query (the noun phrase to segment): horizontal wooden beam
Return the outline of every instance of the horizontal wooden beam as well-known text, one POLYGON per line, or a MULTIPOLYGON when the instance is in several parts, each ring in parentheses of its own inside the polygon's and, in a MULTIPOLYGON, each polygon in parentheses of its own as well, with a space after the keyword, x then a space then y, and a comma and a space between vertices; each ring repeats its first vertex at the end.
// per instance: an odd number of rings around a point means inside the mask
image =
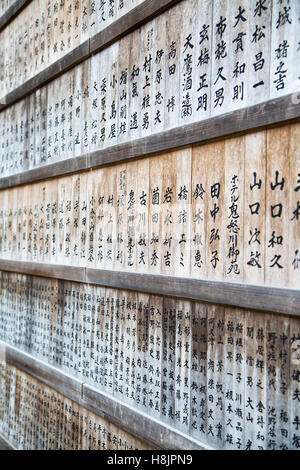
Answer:
POLYGON ((300 290, 295 289, 246 284, 223 281, 213 281, 171 276, 136 273, 79 267, 8 260, 0 260, 0 270, 5 271, 80 282, 120 289, 137 291, 159 295, 231 306, 261 311, 271 312, 295 316, 300 316, 300 290))
POLYGON ((0 189, 26 184, 94 168, 118 163, 155 154, 160 152, 195 144, 204 143, 233 135, 241 134, 264 128, 283 125, 289 122, 295 122, 300 120, 300 92, 298 100, 298 94, 291 94, 255 105, 237 110, 212 118, 145 137, 75 157, 6 177, 0 179, 0 189))
POLYGON ((151 20, 165 11, 177 3, 182 0, 146 0, 138 5, 128 13, 122 16, 110 26, 104 29, 95 35, 90 40, 90 53, 94 54, 104 49, 114 42, 118 41, 124 36, 137 29, 145 23, 151 20))
POLYGON ((5 438, 0 435, 0 450, 16 450, 5 438))
POLYGON ((50 81, 53 80, 90 56, 89 49, 89 39, 75 48, 63 57, 46 68, 0 99, 0 112, 17 101, 23 98, 37 89, 46 84, 50 81))
POLYGON ((3 97, 1 97, 0 104, 0 112, 12 104, 46 84, 50 81, 60 76, 79 63, 85 60, 94 54, 106 48, 126 35, 152 19, 180 1, 182 0, 146 0, 134 8, 107 27, 88 40, 81 44, 46 68, 3 97))
POLYGON ((197 450, 212 450, 212 448, 201 442, 161 421, 157 420, 109 395, 71 376, 65 372, 42 361, 12 346, 0 341, 0 347, 5 350, 5 362, 21 370, 67 397, 85 407, 94 413, 104 418, 118 426, 122 429, 143 441, 158 449, 197 450))
POLYGON ((5 362, 30 375, 41 382, 65 396, 77 402, 81 399, 82 391, 82 381, 55 367, 46 363, 23 351, 5 343, 0 340, 0 347, 5 348, 5 353, 4 358, 5 362))
POLYGON ((166 276, 162 275, 140 274, 125 272, 108 271, 92 269, 87 269, 86 279, 86 283, 97 284, 122 289, 131 290, 192 300, 239 307, 254 310, 264 311, 299 316, 300 314, 300 291, 295 289, 282 288, 218 281, 200 280, 196 279, 166 276))
POLYGON ((12 5, 8 8, 0 18, 0 33, 21 11, 33 0, 15 0, 12 5))
POLYGON ((11 272, 22 273, 30 275, 37 276, 60 279, 78 282, 86 282, 86 269, 82 267, 67 266, 63 265, 49 264, 9 260, 0 260, 0 270, 11 272))
POLYGON ((81 400, 81 404, 96 414, 102 411, 101 416, 118 426, 125 429, 132 434, 140 439, 157 448, 166 449, 199 450, 214 450, 209 446, 187 435, 160 421, 153 418, 149 419, 147 415, 115 399, 112 400, 110 396, 100 392, 89 384, 83 384, 83 395, 81 400))

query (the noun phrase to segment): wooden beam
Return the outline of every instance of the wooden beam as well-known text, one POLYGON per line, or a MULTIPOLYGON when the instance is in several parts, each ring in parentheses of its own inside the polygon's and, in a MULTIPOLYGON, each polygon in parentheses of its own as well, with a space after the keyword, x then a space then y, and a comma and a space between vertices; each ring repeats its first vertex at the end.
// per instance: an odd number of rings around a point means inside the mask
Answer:
POLYGON ((21 261, 7 260, 0 260, 0 269, 4 271, 20 273, 36 276, 61 279, 73 281, 78 282, 85 282, 86 278, 85 267, 68 266, 52 264, 47 264, 21 261))
POLYGON ((79 63, 85 60, 94 54, 106 48, 143 24, 149 21, 181 0, 146 0, 139 5, 88 40, 81 44, 46 68, 0 99, 0 111, 1 111, 52 80, 63 74, 79 63))
POLYGON ((176 430, 167 424, 153 418, 149 419, 148 416, 125 404, 118 400, 112 398, 108 395, 100 392, 95 388, 87 384, 83 384, 83 395, 81 400, 81 404, 88 408, 88 409, 101 416, 118 426, 123 428, 140 439, 157 448, 174 450, 178 449, 187 450, 213 450, 212 448, 181 432, 176 430))
POLYGON ((207 302, 217 304, 234 306, 248 309, 300 316, 300 291, 295 289, 291 289, 226 282, 227 281, 213 281, 160 275, 142 274, 127 272, 108 271, 87 268, 86 273, 86 283, 97 284, 121 289, 137 291, 192 300, 207 302))
POLYGON ((194 144, 205 143, 233 135, 241 134, 260 129, 283 125, 300 120, 300 99, 297 101, 297 94, 289 94, 289 95, 264 102, 250 107, 237 110, 199 122, 174 128, 170 130, 106 148, 44 166, 6 177, 0 179, 0 189, 7 188, 39 181, 57 176, 64 175, 93 168, 114 164, 133 159, 140 158, 161 152, 194 144))
POLYGON ((0 260, 0 270, 37 276, 62 279, 128 290, 150 293, 165 296, 232 306, 254 310, 278 313, 295 316, 300 316, 300 290, 294 289, 218 281, 201 280, 189 278, 184 278, 172 276, 145 274, 78 267, 8 260, 0 260))
POLYGON ((0 450, 16 450, 5 438, 0 435, 0 450))
POLYGON ((0 33, 23 9, 33 0, 15 0, 12 5, 8 8, 0 18, 0 33))
POLYGON ((43 180, 77 172, 88 169, 87 155, 83 155, 76 157, 57 162, 29 170, 23 172, 18 174, 2 178, 0 178, 0 190, 5 188, 12 187, 35 182, 43 180))
POLYGON ((5 361, 9 364, 21 370, 67 397, 85 407, 96 414, 115 424, 134 436, 159 449, 206 450, 212 450, 212 448, 201 442, 160 421, 149 416, 103 392, 71 376, 65 372, 50 365, 14 347, 0 341, 0 346, 4 347, 6 351, 6 356, 5 361))
POLYGON ((104 29, 95 35, 90 40, 90 53, 94 54, 104 49, 114 42, 121 39, 123 37, 141 26, 155 17, 161 14, 168 9, 173 6, 181 0, 146 0, 124 15, 122 16, 110 26, 104 29))
POLYGON ((82 392, 82 382, 63 371, 32 356, 14 347, 0 341, 5 347, 5 362, 23 371, 57 391, 63 395, 77 402, 80 400, 82 392))
POLYGON ((70 69, 90 56, 89 49, 89 40, 88 40, 78 46, 61 58, 40 72, 6 95, 1 100, 2 106, 0 110, 4 109, 33 92, 37 89, 58 77, 70 69))

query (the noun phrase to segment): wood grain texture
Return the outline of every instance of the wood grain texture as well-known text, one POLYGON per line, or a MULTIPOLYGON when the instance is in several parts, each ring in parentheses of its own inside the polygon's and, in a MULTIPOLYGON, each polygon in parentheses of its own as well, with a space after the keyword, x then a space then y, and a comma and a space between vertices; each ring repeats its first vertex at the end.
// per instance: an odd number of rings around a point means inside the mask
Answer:
POLYGON ((205 450, 213 450, 212 448, 195 440, 189 436, 182 433, 154 419, 150 419, 143 414, 139 413, 132 408, 116 400, 112 400, 108 395, 101 393, 90 385, 83 384, 83 396, 81 403, 95 413, 107 419, 117 425, 121 425, 127 429, 133 434, 157 448, 166 449, 205 450))
POLYGON ((106 148, 44 166, 40 168, 33 169, 0 179, 0 189, 16 186, 57 176, 76 172, 90 168, 99 167, 133 159, 189 145, 211 141, 228 136, 279 125, 282 123, 299 122, 300 114, 300 103, 296 103, 296 94, 291 94, 284 97, 274 99, 246 108, 240 109, 196 123, 182 126, 150 136, 106 148))
POLYGON ((104 393, 87 384, 81 382, 65 373, 11 346, 6 345, 6 362, 11 365, 21 370, 65 396, 83 406, 97 415, 124 429, 128 432, 156 448, 172 449, 207 450, 213 450, 210 447, 175 429, 148 416, 104 393))
POLYGON ((9 443, 0 435, 0 450, 15 450, 13 446, 9 443))
MULTIPOLYGON (((172 6, 181 0, 162 0, 155 2, 151 0, 145 0, 145 1, 101 31, 91 38, 86 40, 62 57, 9 93, 1 99, 0 107, 0 111, 30 93, 63 74, 73 67, 97 52, 106 48, 119 40, 127 34, 131 32, 172 6)), ((9 21, 25 6, 32 0, 19 0, 16 4, 24 4, 17 9, 14 14, 10 17, 9 21)), ((0 31, 5 25, 5 21, 1 27, 1 17, 0 19, 0 31)))
POLYGON ((128 273, 124 273, 101 270, 87 269, 86 274, 86 282, 109 286, 112 287, 177 297, 216 303, 260 310, 265 311, 272 311, 285 314, 298 316, 300 296, 299 290, 293 289, 288 289, 274 288, 266 286, 252 286, 240 283, 236 283, 200 280, 158 275, 128 273))
POLYGON ((170 296, 187 299, 241 307, 256 310, 279 313, 296 316, 300 315, 300 290, 294 289, 254 285, 221 281, 211 281, 159 275, 144 274, 129 272, 120 272, 108 270, 48 264, 15 261, 11 260, 0 260, 0 269, 4 271, 21 273, 45 277, 62 279, 88 283, 109 287, 170 296))
POLYGON ((36 275, 40 276, 67 280, 71 280, 79 282, 85 282, 85 269, 77 266, 73 267, 69 270, 69 268, 65 266, 59 265, 53 265, 38 263, 30 263, 22 262, 18 263, 14 261, 8 261, 4 264, 6 264, 8 270, 12 272, 21 272, 29 274, 36 275))
POLYGON ((137 6, 131 11, 103 30, 90 39, 90 53, 93 54, 98 52, 127 34, 138 28, 145 23, 149 21, 180 1, 181 0, 161 0, 153 2, 152 0, 146 0, 137 6))
POLYGON ((82 387, 81 381, 58 369, 52 366, 47 364, 36 358, 9 346, 10 347, 6 347, 6 362, 20 369, 51 387, 57 391, 70 398, 78 401, 81 395, 82 387))
POLYGON ((0 18, 0 31, 7 27, 7 26, 17 15, 21 13, 21 11, 33 0, 15 0, 14 2, 5 12, 0 18))

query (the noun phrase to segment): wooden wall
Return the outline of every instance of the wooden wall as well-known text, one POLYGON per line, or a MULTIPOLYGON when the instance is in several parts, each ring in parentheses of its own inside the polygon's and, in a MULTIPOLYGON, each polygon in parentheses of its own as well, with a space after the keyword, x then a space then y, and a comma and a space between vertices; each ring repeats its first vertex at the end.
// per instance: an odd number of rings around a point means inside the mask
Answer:
POLYGON ((229 449, 275 449, 296 446, 296 419, 298 407, 299 319, 282 315, 172 298, 53 279, 3 272, 1 280, 2 295, 1 314, 1 340, 41 361, 60 369, 97 389, 188 434, 213 447, 229 449))
POLYGON ((300 195, 300 99, 300 55, 297 38, 300 14, 298 1, 207 0, 94 2, 33 0, 28 2, 0 2, 0 247, 0 435, 15 448, 22 449, 136 449, 298 449, 300 445, 299 427, 300 195))
POLYGON ((28 450, 150 450, 151 448, 106 420, 98 416, 30 376, 12 366, 0 363, 2 399, 4 403, 1 419, 2 423, 1 429, 14 448, 28 450))

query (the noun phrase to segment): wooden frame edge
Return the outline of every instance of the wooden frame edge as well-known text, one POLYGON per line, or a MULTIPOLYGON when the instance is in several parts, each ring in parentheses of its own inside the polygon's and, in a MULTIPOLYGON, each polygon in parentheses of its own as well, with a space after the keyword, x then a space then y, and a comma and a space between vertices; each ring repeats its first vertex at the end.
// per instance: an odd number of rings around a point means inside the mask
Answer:
POLYGON ((15 0, 13 4, 8 8, 0 18, 0 33, 26 6, 30 4, 32 0, 15 0))
POLYGON ((260 129, 283 125, 300 120, 300 100, 296 100, 297 92, 288 95, 227 113, 191 124, 174 128, 160 133, 108 147, 103 149, 29 170, 10 176, 0 178, 0 190, 12 187, 35 182, 51 178, 88 170, 148 156, 162 152, 190 145, 204 144, 216 140, 238 134, 243 134, 260 129))
POLYGON ((8 260, 0 260, 0 270, 4 271, 31 275, 41 277, 55 278, 64 280, 103 286, 126 290, 130 290, 196 301, 212 303, 260 311, 270 312, 294 316, 300 316, 300 290, 295 289, 256 285, 223 281, 217 281, 161 275, 108 270, 40 263, 8 260))
POLYGON ((26 373, 98 415, 108 420, 139 439, 159 449, 190 450, 215 450, 209 446, 156 419, 149 416, 142 412, 135 409, 111 396, 76 378, 71 376, 65 372, 30 355, 0 340, 0 344, 5 346, 6 353, 5 362, 26 373))

